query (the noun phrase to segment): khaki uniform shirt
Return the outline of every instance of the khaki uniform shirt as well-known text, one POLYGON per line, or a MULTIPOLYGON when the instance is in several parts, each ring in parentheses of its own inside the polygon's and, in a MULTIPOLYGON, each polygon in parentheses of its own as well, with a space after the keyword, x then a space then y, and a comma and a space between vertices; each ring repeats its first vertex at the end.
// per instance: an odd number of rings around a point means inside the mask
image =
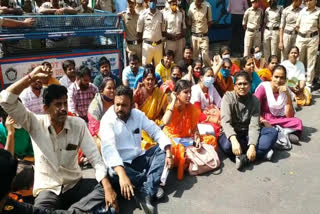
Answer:
POLYGON ((272 8, 268 7, 265 12, 265 17, 264 21, 267 27, 279 27, 281 19, 282 8, 270 9, 272 8))
POLYGON ((138 6, 138 3, 135 8, 137 14, 139 14, 145 10, 146 8, 144 4, 141 5, 143 6, 138 6))
POLYGON ((295 9, 290 5, 283 10, 281 18, 280 28, 285 29, 291 31, 295 30, 298 16, 301 10, 301 8, 299 7, 295 9))
POLYGON ((185 17, 183 13, 179 10, 178 10, 175 12, 172 11, 171 8, 166 8, 162 10, 164 20, 165 30, 167 33, 175 35, 182 33, 183 29, 186 29, 185 17))
POLYGON ((131 14, 129 9, 126 9, 128 10, 122 13, 122 17, 124 21, 126 33, 126 39, 129 41, 134 41, 138 39, 137 36, 137 23, 139 18, 139 14, 136 13, 132 14, 131 14))
POLYGON ((164 32, 163 16, 161 12, 158 10, 153 14, 151 13, 150 9, 146 9, 140 14, 137 25, 137 32, 139 33, 143 33, 143 39, 150 41, 156 42, 157 41, 162 40, 163 36, 162 37, 162 32, 164 32))
POLYGON ((299 27, 299 32, 302 33, 311 33, 317 31, 319 31, 318 30, 320 26, 320 14, 319 16, 320 11, 317 7, 312 11, 307 10, 306 6, 305 8, 302 9, 298 17, 296 26, 299 27))
POLYGON ((210 4, 208 2, 204 1, 203 3, 202 1, 201 8, 199 9, 197 8, 194 2, 190 5, 188 13, 188 16, 190 20, 191 26, 191 32, 196 33, 207 33, 208 31, 208 22, 212 21, 212 13, 210 4))
POLYGON ((261 9, 259 8, 255 10, 251 7, 247 9, 244 15, 244 16, 243 20, 242 25, 244 25, 248 28, 252 29, 257 30, 261 28, 262 20, 262 15, 263 13, 261 9))

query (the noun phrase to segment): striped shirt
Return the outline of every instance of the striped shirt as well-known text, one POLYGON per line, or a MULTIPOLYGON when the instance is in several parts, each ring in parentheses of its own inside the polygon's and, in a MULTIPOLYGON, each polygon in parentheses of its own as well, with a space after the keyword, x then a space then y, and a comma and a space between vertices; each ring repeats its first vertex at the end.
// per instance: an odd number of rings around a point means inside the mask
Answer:
POLYGON ((35 95, 31 87, 27 87, 29 88, 24 89, 22 93, 20 94, 20 98, 25 107, 30 111, 36 114, 44 114, 43 105, 43 98, 42 93, 43 95, 43 89, 41 89, 40 96, 35 95))
POLYGON ((130 67, 131 66, 127 66, 123 71, 122 76, 122 81, 125 82, 123 81, 128 81, 130 89, 134 89, 134 86, 137 76, 142 75, 144 71, 144 68, 143 67, 139 67, 138 71, 136 75, 134 75, 130 67))

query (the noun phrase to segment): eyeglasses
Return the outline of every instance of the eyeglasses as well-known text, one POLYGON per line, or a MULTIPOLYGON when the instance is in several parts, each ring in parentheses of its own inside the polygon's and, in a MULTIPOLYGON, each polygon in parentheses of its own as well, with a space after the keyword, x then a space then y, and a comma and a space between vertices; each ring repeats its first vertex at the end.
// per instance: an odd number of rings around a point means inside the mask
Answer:
POLYGON ((235 83, 236 86, 241 86, 246 87, 250 84, 247 82, 241 82, 239 83, 235 83))

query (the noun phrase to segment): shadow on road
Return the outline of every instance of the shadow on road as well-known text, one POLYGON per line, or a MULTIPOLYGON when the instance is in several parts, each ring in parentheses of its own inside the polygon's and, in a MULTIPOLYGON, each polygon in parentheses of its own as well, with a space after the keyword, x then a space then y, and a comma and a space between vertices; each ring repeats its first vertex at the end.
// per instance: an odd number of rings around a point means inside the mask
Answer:
POLYGON ((300 141, 306 143, 307 143, 311 141, 311 137, 313 133, 317 132, 317 129, 313 127, 309 127, 305 126, 303 127, 303 131, 300 141))

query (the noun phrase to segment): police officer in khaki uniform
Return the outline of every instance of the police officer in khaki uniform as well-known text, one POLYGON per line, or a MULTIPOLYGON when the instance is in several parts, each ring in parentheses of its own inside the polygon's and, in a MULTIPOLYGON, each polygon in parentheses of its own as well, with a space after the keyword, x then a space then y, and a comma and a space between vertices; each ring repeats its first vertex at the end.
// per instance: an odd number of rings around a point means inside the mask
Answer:
POLYGON ((298 31, 298 34, 296 42, 296 46, 299 48, 300 52, 299 60, 305 64, 307 77, 306 84, 311 91, 312 87, 312 83, 314 78, 315 72, 315 66, 317 57, 317 53, 319 42, 320 15, 320 10, 316 6, 316 0, 305 0, 306 7, 302 9, 298 16, 297 23, 296 27, 298 31))
POLYGON ((175 58, 175 63, 179 62, 183 57, 183 49, 185 45, 185 36, 186 28, 184 12, 183 14, 178 7, 177 2, 177 0, 168 0, 169 6, 169 7, 164 8, 162 11, 164 20, 165 28, 165 38, 166 36, 165 50, 167 53, 167 50, 171 50, 174 52, 175 58))
POLYGON ((278 8, 277 4, 277 0, 268 0, 270 7, 268 7, 265 11, 265 16, 264 18, 265 28, 263 40, 264 56, 267 61, 271 55, 276 55, 279 59, 280 57, 280 51, 278 47, 279 45, 279 28, 281 19, 282 7, 278 8))
POLYGON ((137 23, 139 18, 139 14, 137 14, 135 10, 136 4, 135 0, 128 0, 128 7, 127 11, 120 13, 120 15, 124 21, 126 36, 126 50, 128 54, 128 59, 132 55, 137 55, 139 59, 140 63, 142 59, 142 44, 141 40, 137 36, 137 23))
POLYGON ((263 13, 259 6, 258 0, 250 0, 252 4, 252 6, 246 10, 244 16, 242 24, 244 28, 245 32, 244 47, 244 56, 248 56, 250 53, 251 48, 258 46, 260 47, 261 45, 261 31, 262 17, 263 13))
POLYGON ((282 13, 280 27, 280 35, 279 48, 281 51, 281 61, 287 60, 290 49, 295 45, 296 41, 297 33, 296 28, 296 24, 299 13, 301 10, 300 6, 302 2, 302 0, 294 0, 291 5, 285 8, 282 13))
POLYGON ((137 34, 138 38, 143 38, 142 51, 142 65, 150 64, 153 59, 153 64, 156 66, 161 61, 163 53, 163 39, 164 29, 163 16, 161 12, 156 8, 157 0, 149 0, 149 8, 144 10, 140 15, 138 20, 137 29, 137 34))
POLYGON ((206 1, 202 0, 194 0, 196 1, 192 2, 189 8, 188 15, 189 19, 187 24, 191 25, 191 32, 192 36, 191 39, 193 50, 193 58, 198 58, 200 52, 201 50, 201 55, 204 63, 207 67, 211 65, 211 63, 209 55, 209 42, 208 31, 210 26, 212 22, 212 13, 210 4, 206 1))

